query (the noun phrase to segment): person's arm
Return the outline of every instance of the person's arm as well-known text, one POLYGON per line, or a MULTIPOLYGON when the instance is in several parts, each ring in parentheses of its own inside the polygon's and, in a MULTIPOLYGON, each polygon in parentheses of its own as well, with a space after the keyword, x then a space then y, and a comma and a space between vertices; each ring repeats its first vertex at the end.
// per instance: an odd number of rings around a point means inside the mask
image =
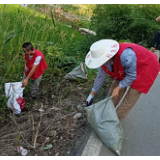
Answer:
MULTIPOLYGON (((102 86, 104 82, 105 78, 107 74, 102 68, 101 66, 98 70, 97 76, 94 82, 93 88, 92 89, 91 94, 96 95, 94 94, 98 92, 98 91, 102 86)), ((113 72, 111 64, 111 62, 108 62, 104 64, 108 69, 110 72, 113 72)))
POLYGON ((127 87, 131 85, 136 78, 137 76, 137 60, 136 53, 131 49, 130 48, 126 49, 122 54, 121 57, 121 61, 124 68, 125 73, 126 75, 123 80, 120 81, 119 85, 122 89, 127 87))
POLYGON ((27 61, 25 59, 25 71, 28 72, 29 70, 27 66, 26 65, 27 61))
POLYGON ((22 87, 23 87, 27 86, 28 82, 30 78, 30 76, 31 78, 34 73, 42 58, 41 56, 38 56, 35 60, 33 67, 26 78, 22 83, 22 87))
POLYGON ((124 67, 124 71, 126 75, 125 76, 119 83, 119 86, 114 89, 112 94, 114 97, 118 97, 119 93, 120 90, 125 88, 131 85, 136 78, 137 76, 137 58, 135 52, 130 48, 126 48, 128 49, 125 49, 121 55, 120 59, 123 67, 124 67))
POLYGON ((22 83, 22 87, 26 87, 28 83, 28 81, 30 78, 30 76, 31 78, 34 73, 38 65, 33 65, 33 67, 26 78, 26 80, 25 78, 23 82, 22 83))
POLYGON ((151 47, 150 51, 154 53, 154 52, 156 48, 152 47, 151 47))
POLYGON ((156 18, 156 21, 159 22, 160 20, 160 16, 156 18))
MULTIPOLYGON (((98 70, 97 76, 94 82, 94 84, 92 90, 89 95, 86 101, 86 106, 90 106, 92 104, 94 96, 95 96, 96 92, 98 92, 99 88, 100 89, 104 82, 106 76, 106 72, 100 67, 98 70)), ((108 67, 106 62, 105 66, 108 67)))
POLYGON ((102 86, 104 82, 106 76, 106 72, 100 67, 98 70, 97 76, 94 82, 94 84, 92 90, 90 94, 94 96, 102 86))
POLYGON ((160 29, 159 31, 155 33, 152 45, 150 51, 153 52, 157 49, 158 50, 159 50, 160 40, 160 29))

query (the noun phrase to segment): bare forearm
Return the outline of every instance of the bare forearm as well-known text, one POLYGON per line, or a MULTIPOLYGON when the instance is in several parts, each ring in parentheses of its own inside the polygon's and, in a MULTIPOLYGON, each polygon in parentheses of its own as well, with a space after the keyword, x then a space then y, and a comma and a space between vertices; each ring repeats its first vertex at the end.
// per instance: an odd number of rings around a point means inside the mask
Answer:
POLYGON ((153 47, 151 47, 150 51, 153 52, 155 51, 155 48, 153 47))
POLYGON ((27 62, 25 59, 25 67, 27 63, 27 62))
POLYGON ((33 69, 31 70, 26 78, 26 80, 29 80, 30 78, 30 76, 31 78, 35 71, 35 68, 31 68, 33 69))
POLYGON ((156 21, 159 22, 160 20, 160 16, 156 18, 156 21))

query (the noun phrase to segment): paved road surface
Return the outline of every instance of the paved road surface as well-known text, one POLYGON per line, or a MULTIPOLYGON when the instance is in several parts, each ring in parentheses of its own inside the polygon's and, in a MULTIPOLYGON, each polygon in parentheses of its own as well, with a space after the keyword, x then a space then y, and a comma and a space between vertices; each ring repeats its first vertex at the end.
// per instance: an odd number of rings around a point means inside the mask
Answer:
MULTIPOLYGON (((140 98, 137 103, 131 111, 127 117, 122 123, 124 130, 126 139, 123 147, 122 156, 160 156, 160 74, 159 74, 153 85, 148 93, 149 94, 142 94, 140 98)), ((89 139, 87 144, 82 154, 82 156, 86 155, 89 156, 93 156, 91 155, 98 156, 116 156, 113 152, 108 149, 94 134, 91 134, 91 138, 89 139), (96 144, 96 148, 95 146, 94 144, 96 144)))

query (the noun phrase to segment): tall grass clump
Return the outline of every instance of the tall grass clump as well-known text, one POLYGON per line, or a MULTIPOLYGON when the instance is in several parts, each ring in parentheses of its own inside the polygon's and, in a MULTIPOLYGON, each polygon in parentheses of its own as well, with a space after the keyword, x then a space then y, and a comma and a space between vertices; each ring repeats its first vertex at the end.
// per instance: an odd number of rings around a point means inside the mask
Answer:
MULTIPOLYGON (((71 50, 74 46, 76 41, 80 41, 83 37, 78 32, 71 29, 58 22, 56 25, 52 14, 52 19, 48 19, 46 20, 44 15, 37 15, 34 11, 26 9, 16 5, 0 5, 0 9, 1 15, 0 19, 1 23, 0 30, 1 37, 0 38, 0 47, 1 45, 0 54, 1 58, 0 59, 2 71, 1 73, 3 77, 7 71, 8 74, 4 77, 9 79, 7 80, 19 80, 20 77, 16 77, 17 74, 22 75, 23 73, 24 55, 21 51, 21 47, 24 42, 28 41, 33 43, 34 47, 35 47, 45 53, 45 57, 48 57, 47 61, 49 62, 50 58, 49 54, 50 55, 58 56, 65 59, 65 56, 71 56, 71 50), (10 70, 8 70, 11 63, 12 63, 10 70), (18 55, 17 59, 15 57, 18 55)), ((52 62, 52 67, 53 69, 54 62, 52 62)), ((75 55, 76 57, 76 52, 75 55)))

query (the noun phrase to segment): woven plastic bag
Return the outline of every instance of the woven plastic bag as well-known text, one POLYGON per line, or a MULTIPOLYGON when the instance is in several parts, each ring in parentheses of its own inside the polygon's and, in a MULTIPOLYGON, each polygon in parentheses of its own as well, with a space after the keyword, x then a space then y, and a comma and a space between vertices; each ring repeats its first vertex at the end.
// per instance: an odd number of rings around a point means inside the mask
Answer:
POLYGON ((79 78, 86 79, 87 79, 87 71, 86 66, 84 62, 81 62, 80 65, 75 68, 70 72, 66 74, 64 78, 67 79, 71 79, 78 80, 79 78))
POLYGON ((85 107, 87 115, 87 118, 89 123, 95 132, 98 136, 103 142, 106 146, 118 155, 121 155, 121 153, 124 141, 124 132, 121 124, 117 116, 116 109, 112 101, 112 97, 108 97, 101 101, 99 101, 99 102, 87 107, 85 107))

